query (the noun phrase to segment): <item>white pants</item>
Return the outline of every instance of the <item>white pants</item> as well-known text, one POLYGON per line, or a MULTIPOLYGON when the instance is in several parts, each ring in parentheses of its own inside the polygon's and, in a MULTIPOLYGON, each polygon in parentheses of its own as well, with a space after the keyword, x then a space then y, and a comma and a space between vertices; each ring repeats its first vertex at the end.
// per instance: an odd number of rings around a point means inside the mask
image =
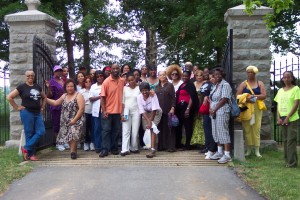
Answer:
POLYGON ((139 131, 141 116, 138 110, 134 112, 130 112, 130 113, 127 120, 124 122, 122 122, 122 153, 126 152, 130 150, 133 151, 138 150, 139 138, 139 131), (131 138, 131 143, 130 141, 131 138))

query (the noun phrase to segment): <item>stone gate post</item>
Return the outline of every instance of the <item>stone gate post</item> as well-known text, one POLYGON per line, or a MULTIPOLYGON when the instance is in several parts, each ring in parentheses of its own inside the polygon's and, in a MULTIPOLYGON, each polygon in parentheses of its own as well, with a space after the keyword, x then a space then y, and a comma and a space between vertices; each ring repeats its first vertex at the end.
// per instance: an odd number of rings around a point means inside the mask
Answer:
POLYGON ((263 117, 262 124, 261 133, 262 147, 266 143, 270 142, 274 145, 274 142, 270 141, 272 135, 271 118, 270 120, 271 113, 270 109, 271 105, 270 92, 270 76, 271 56, 270 47, 269 32, 263 19, 265 15, 273 12, 273 9, 262 6, 254 11, 252 16, 250 16, 244 12, 245 7, 244 4, 228 9, 224 16, 224 20, 228 25, 228 34, 230 29, 233 29, 233 83, 238 86, 241 82, 247 79, 247 76, 245 70, 247 66, 252 65, 257 66, 260 72, 256 75, 258 80, 263 81, 265 85, 267 93, 267 99, 265 100, 268 110, 263 113, 263 117))
MULTIPOLYGON (((15 89, 18 85, 25 82, 25 71, 29 70, 33 70, 33 39, 34 35, 36 35, 43 39, 48 45, 54 56, 56 43, 55 38, 56 31, 55 29, 58 24, 58 20, 44 13, 37 10, 37 8, 40 4, 40 0, 25 0, 28 10, 26 11, 8 15, 5 16, 5 20, 9 26, 9 32, 10 44, 9 48, 10 87, 11 91, 15 89)), ((11 108, 10 117, 10 140, 6 142, 6 146, 18 146, 21 132, 23 128, 22 124, 20 120, 19 112, 16 111, 11 108)), ((20 104, 20 99, 16 99, 16 103, 20 104)))

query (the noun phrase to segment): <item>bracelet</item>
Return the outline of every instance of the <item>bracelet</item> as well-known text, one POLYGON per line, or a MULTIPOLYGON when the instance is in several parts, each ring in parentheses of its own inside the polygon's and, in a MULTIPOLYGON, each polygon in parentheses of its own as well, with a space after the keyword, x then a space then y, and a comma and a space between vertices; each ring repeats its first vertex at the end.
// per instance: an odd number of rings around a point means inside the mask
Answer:
POLYGON ((187 111, 188 110, 191 108, 187 107, 187 111))

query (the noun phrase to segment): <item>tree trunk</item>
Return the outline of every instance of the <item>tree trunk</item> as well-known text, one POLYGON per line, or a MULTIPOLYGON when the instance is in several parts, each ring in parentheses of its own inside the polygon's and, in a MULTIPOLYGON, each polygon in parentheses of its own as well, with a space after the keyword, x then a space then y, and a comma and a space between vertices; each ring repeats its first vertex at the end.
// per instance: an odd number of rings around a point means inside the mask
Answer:
MULTIPOLYGON (((90 48, 89 44, 90 40, 89 32, 89 28, 85 29, 87 30, 83 30, 83 36, 82 40, 83 46, 83 61, 82 66, 86 68, 87 70, 87 74, 89 74, 90 68, 90 48)), ((80 0, 80 3, 82 7, 82 12, 83 16, 81 17, 85 18, 88 14, 88 9, 86 4, 84 0, 80 0)))
POLYGON ((155 29, 150 27, 151 28, 147 28, 146 26, 145 30, 146 34, 146 66, 156 66, 157 64, 157 41, 155 29))
POLYGON ((74 59, 73 48, 74 44, 72 40, 71 30, 70 30, 68 22, 67 16, 65 15, 62 20, 63 26, 64 37, 66 42, 67 54, 68 61, 69 77, 74 79, 75 77, 75 68, 74 59))

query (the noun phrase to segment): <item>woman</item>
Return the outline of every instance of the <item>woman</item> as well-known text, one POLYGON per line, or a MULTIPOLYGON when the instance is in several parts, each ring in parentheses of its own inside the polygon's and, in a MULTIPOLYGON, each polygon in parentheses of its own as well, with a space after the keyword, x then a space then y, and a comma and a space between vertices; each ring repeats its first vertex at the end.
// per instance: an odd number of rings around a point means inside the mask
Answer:
POLYGON ((176 114, 179 119, 179 125, 176 129, 176 148, 183 150, 185 149, 190 150, 191 148, 190 144, 193 132, 193 123, 196 112, 198 112, 199 105, 199 101, 197 95, 195 86, 191 81, 190 83, 190 78, 191 72, 189 71, 184 71, 182 75, 183 85, 182 83, 176 93, 176 114), (183 146, 181 141, 182 139, 182 126, 184 126, 186 135, 186 139, 185 146, 183 146))
POLYGON ((266 97, 266 92, 265 87, 263 82, 256 79, 256 75, 258 71, 257 67, 253 66, 249 66, 246 68, 247 76, 247 80, 241 83, 238 88, 237 91, 236 95, 246 94, 245 93, 249 94, 247 98, 246 97, 246 102, 253 106, 254 108, 254 116, 255 122, 253 123, 249 122, 252 120, 242 120, 242 124, 244 131, 245 135, 245 139, 247 146, 246 156, 250 156, 252 148, 255 147, 255 154, 257 157, 261 157, 259 150, 260 146, 260 134, 262 115, 262 110, 259 110, 257 106, 257 100, 264 100, 266 97), (247 85, 247 82, 250 87, 253 90, 251 91, 247 85), (252 92, 253 91, 254 95, 252 92))
MULTIPOLYGON (((203 128, 202 123, 203 120, 201 115, 198 113, 197 113, 194 120, 193 137, 192 135, 191 144, 194 145, 199 145, 203 150, 204 142, 205 144, 204 132, 203 128)), ((203 71, 201 70, 196 70, 194 76, 195 74, 195 79, 196 81, 194 83, 198 97, 199 101, 199 105, 200 107, 204 99, 201 94, 200 89, 205 82, 204 78, 203 77, 203 71)))
POLYGON ((83 72, 78 72, 76 75, 76 79, 77 83, 76 90, 79 91, 84 87, 84 83, 85 75, 83 72))
POLYGON ((168 82, 165 71, 162 71, 158 73, 159 83, 155 91, 156 94, 159 102, 160 107, 162 110, 162 116, 159 124, 158 125, 158 129, 160 130, 160 134, 158 134, 158 150, 166 150, 170 152, 174 152, 175 150, 175 138, 176 140, 175 130, 173 127, 169 127, 168 123, 169 119, 169 116, 173 115, 175 110, 175 93, 174 88, 172 84, 168 82))
POLYGON ((146 82, 149 83, 150 89, 150 90, 155 91, 156 88, 159 82, 159 80, 157 76, 157 68, 155 67, 149 67, 149 77, 147 77, 146 82))
POLYGON ((125 86, 123 92, 123 112, 121 117, 122 123, 122 149, 120 154, 121 156, 125 156, 130 154, 130 152, 135 153, 139 153, 139 139, 138 141, 140 122, 141 118, 138 107, 137 101, 137 97, 140 93, 139 87, 137 85, 136 80, 133 74, 128 72, 127 79, 128 86, 125 86))
POLYGON ((111 67, 109 66, 105 66, 103 69, 104 77, 105 79, 110 76, 111 72, 111 67))
POLYGON ((182 71, 179 65, 175 64, 171 65, 167 68, 166 73, 169 80, 171 80, 172 83, 174 87, 175 91, 175 93, 176 93, 180 85, 183 83, 181 79, 182 75, 182 71))
POLYGON ((79 92, 83 95, 85 103, 85 113, 84 111, 85 119, 85 125, 84 144, 84 150, 86 151, 90 150, 93 151, 95 150, 94 141, 93 139, 92 141, 92 104, 89 98, 90 98, 90 91, 92 83, 92 79, 93 80, 91 76, 86 76, 84 80, 84 85, 82 89, 79 92))
MULTIPOLYGON (((57 65, 53 67, 53 70, 54 74, 52 78, 49 82, 47 81, 46 80, 47 94, 47 98, 48 98, 56 100, 60 98, 64 93, 64 89, 63 88, 64 82, 62 78, 62 75, 63 71, 61 66, 57 65)), ((61 110, 61 106, 50 106, 50 110, 52 118, 52 124, 55 140, 57 136, 60 128, 60 120, 61 110)), ((66 147, 68 147, 66 143, 66 145, 60 145, 56 144, 56 148, 61 151, 65 150, 66 147)))
POLYGON ((10 93, 7 97, 7 99, 12 107, 16 110, 20 111, 20 115, 22 123, 23 123, 26 141, 24 147, 21 147, 24 161, 25 160, 37 161, 38 159, 36 156, 36 145, 39 140, 45 133, 45 128, 41 113, 44 109, 46 104, 46 96, 41 87, 34 83, 35 75, 34 71, 25 71, 26 78, 26 82, 20 85, 10 93), (20 96, 22 101, 21 105, 16 104, 14 99, 18 96, 20 96))
POLYGON ((101 112, 100 107, 101 95, 100 97, 101 92, 102 84, 105 78, 104 72, 100 71, 102 70, 97 70, 95 73, 96 83, 91 86, 90 93, 90 101, 92 104, 92 127, 93 127, 92 131, 92 135, 91 140, 93 141, 95 148, 96 153, 100 153, 101 149, 102 136, 101 131, 101 112))
POLYGON ((71 152, 71 159, 77 159, 77 143, 81 141, 83 135, 84 119, 84 115, 85 105, 84 98, 81 94, 76 91, 76 84, 74 80, 68 79, 64 85, 65 94, 64 94, 57 100, 47 99, 47 103, 54 106, 62 105, 62 111, 60 123, 60 130, 57 139, 57 144, 62 144, 69 143, 70 148, 71 152))
POLYGON ((230 109, 229 100, 232 94, 232 90, 228 82, 224 80, 225 74, 221 68, 216 68, 214 71, 214 76, 216 83, 212 90, 210 94, 210 112, 212 127, 212 133, 214 140, 218 146, 218 150, 215 154, 210 157, 211 160, 218 160, 218 163, 223 164, 227 163, 227 162, 231 161, 230 150, 230 145, 231 141, 230 140, 229 129, 230 109), (223 145, 225 149, 225 153, 223 153, 223 145))
POLYGON ((121 68, 121 74, 128 73, 132 70, 131 69, 129 65, 128 64, 124 64, 121 68))
POLYGON ((156 154, 156 149, 155 151, 156 145, 156 135, 153 131, 153 123, 156 127, 160 121, 162 113, 157 97, 155 92, 153 96, 150 96, 150 87, 149 83, 145 82, 142 82, 139 87, 141 93, 137 98, 138 106, 140 114, 142 114, 142 123, 144 131, 147 129, 150 129, 151 139, 151 145, 149 153, 145 156, 148 158, 153 158, 156 154))
POLYGON ((296 148, 297 142, 298 125, 299 117, 298 110, 300 95, 300 90, 298 86, 296 86, 296 79, 291 71, 286 71, 283 75, 281 82, 283 86, 278 92, 274 100, 278 103, 277 108, 277 122, 281 127, 281 132, 283 137, 284 151, 284 158, 286 163, 286 167, 297 167, 298 164, 297 147, 296 148))
MULTIPOLYGON (((211 119, 209 114, 203 114, 203 126, 205 137, 205 144, 206 148, 200 151, 200 153, 206 153, 206 155, 205 159, 210 159, 210 158, 216 150, 217 149, 217 145, 214 140, 212 134, 212 130, 211 119)), ((202 85, 200 89, 201 96, 203 99, 203 103, 201 103, 205 105, 209 104, 209 96, 212 88, 215 83, 215 80, 213 76, 212 71, 208 76, 209 80, 208 80, 202 85)))
POLYGON ((134 69, 132 72, 137 83, 138 86, 141 82, 143 82, 142 78, 141 80, 141 71, 138 69, 134 69))
POLYGON ((147 66, 142 66, 141 71, 141 80, 144 82, 146 82, 148 75, 148 70, 147 66))
POLYGON ((62 66, 63 73, 62 74, 62 78, 64 82, 65 83, 68 78, 69 74, 69 72, 68 67, 64 66, 63 68, 62 66))

